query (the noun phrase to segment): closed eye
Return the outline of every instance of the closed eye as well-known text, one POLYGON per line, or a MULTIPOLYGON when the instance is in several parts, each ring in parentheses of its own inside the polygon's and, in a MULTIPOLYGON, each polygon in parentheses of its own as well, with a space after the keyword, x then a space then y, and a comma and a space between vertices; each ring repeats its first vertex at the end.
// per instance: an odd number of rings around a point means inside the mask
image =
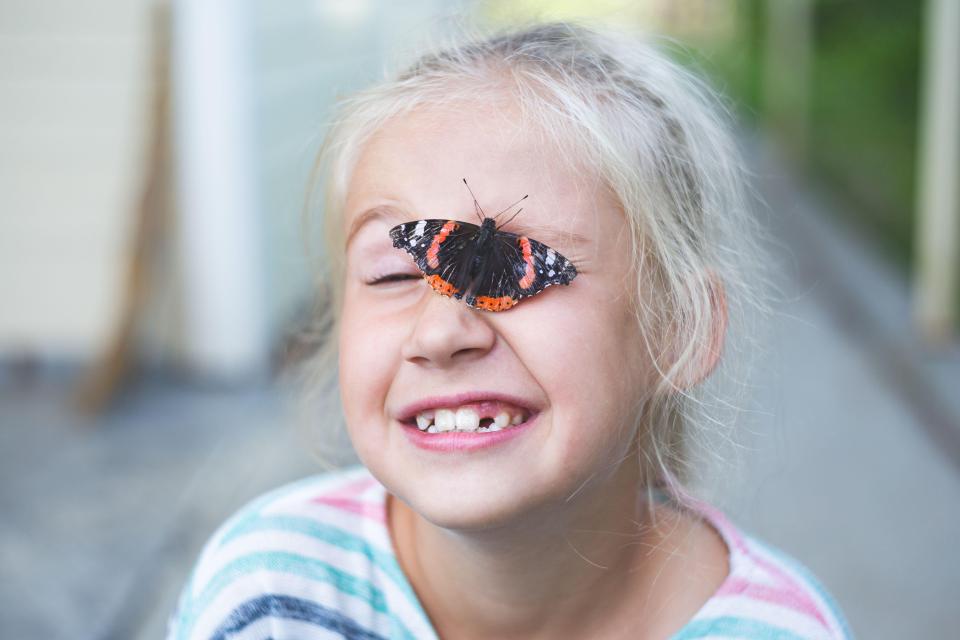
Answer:
POLYGON ((422 278, 422 276, 418 274, 404 273, 394 273, 380 276, 366 283, 368 285, 374 285, 411 280, 418 280, 422 278))

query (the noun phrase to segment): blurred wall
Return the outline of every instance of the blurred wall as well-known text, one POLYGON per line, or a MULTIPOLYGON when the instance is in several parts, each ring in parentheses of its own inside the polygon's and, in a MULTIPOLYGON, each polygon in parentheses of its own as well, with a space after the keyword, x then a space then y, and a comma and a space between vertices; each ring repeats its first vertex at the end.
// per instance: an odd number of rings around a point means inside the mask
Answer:
POLYGON ((152 92, 148 50, 151 2, 147 0, 96 0, 80 3, 63 0, 5 0, 0 3, 0 353, 29 351, 87 358, 105 341, 114 321, 136 198, 147 132, 144 118, 152 92))
MULTIPOLYGON (((25 353, 58 360, 89 360, 105 346, 118 323, 150 141, 150 111, 154 88, 151 46, 153 8, 163 2, 148 0, 96 0, 80 3, 52 0, 4 0, 0 5, 0 357, 25 353)), ((250 156, 233 160, 250 168, 252 211, 256 276, 220 286, 255 287, 253 312, 266 335, 256 348, 266 350, 277 344, 309 301, 312 272, 302 231, 302 214, 309 173, 335 98, 375 81, 401 51, 444 29, 443 15, 463 10, 468 3, 427 0, 399 4, 357 0, 191 0, 231 13, 230 27, 244 47, 228 65, 240 73, 239 105, 223 103, 220 108, 247 113, 243 144, 223 146, 250 156)), ((229 242, 230 216, 214 219, 200 207, 184 211, 180 198, 179 232, 151 304, 144 351, 151 359, 191 361, 189 351, 194 327, 228 327, 230 312, 203 318, 211 309, 193 309, 188 285, 202 280, 213 266, 216 243, 229 242), (202 230, 181 232, 193 222, 202 230), (190 261, 191 242, 199 257, 190 261)), ((176 112, 173 174, 183 179, 184 160, 195 150, 189 137, 193 114, 176 112)), ((191 184, 203 197, 216 198, 219 187, 188 167, 191 184)), ((178 58, 173 51, 174 88, 187 65, 202 65, 207 60, 178 58)), ((175 30, 184 5, 173 3, 175 30)))

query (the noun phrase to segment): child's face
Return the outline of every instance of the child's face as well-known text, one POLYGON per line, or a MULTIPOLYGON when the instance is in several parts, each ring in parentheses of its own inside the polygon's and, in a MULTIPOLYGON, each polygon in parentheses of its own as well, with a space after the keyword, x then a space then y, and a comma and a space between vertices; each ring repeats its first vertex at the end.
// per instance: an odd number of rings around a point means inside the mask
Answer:
POLYGON ((389 206, 387 215, 367 220, 348 239, 343 312, 339 337, 341 394, 350 437, 363 463, 391 491, 432 523, 449 528, 489 527, 546 507, 558 506, 590 476, 603 478, 626 456, 639 403, 653 379, 653 371, 628 301, 635 278, 631 265, 627 225, 617 205, 595 178, 567 167, 520 126, 514 110, 466 105, 459 111, 422 110, 387 123, 364 148, 349 185, 345 223, 348 234, 363 213, 377 206, 389 206), (486 214, 492 215, 527 193, 523 211, 506 229, 524 232, 559 251, 576 265, 580 275, 568 286, 554 286, 504 312, 479 311, 436 293, 420 277, 375 285, 366 283, 383 274, 419 274, 410 255, 393 247, 387 231, 396 223, 429 217, 478 222, 462 177, 466 177, 486 214), (502 393, 520 398, 535 414, 529 429, 502 444, 469 452, 432 452, 414 446, 398 419, 404 407, 426 398, 468 392, 502 393))

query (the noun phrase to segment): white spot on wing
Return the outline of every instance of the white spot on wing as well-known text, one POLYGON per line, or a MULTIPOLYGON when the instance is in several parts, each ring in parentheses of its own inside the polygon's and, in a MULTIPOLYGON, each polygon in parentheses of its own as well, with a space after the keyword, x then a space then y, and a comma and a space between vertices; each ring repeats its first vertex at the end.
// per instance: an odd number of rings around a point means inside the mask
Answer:
POLYGON ((413 234, 409 242, 411 246, 415 245, 417 241, 424 233, 426 224, 426 220, 420 220, 415 227, 413 234))
POLYGON ((552 265, 555 261, 556 255, 553 249, 548 249, 547 253, 546 262, 548 266, 552 265))

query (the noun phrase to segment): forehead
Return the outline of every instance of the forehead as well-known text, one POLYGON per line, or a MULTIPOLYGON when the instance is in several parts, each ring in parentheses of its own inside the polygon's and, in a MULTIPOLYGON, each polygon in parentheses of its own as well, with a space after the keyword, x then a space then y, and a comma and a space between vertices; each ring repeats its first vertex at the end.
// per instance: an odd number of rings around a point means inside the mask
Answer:
MULTIPOLYGON (((348 187, 345 226, 348 239, 368 221, 377 220, 390 224, 420 218, 453 218, 479 223, 471 197, 462 180, 466 177, 485 215, 493 216, 528 193, 521 212, 506 229, 527 234, 544 242, 562 244, 597 236, 606 231, 596 210, 610 206, 609 197, 596 176, 559 159, 554 145, 546 143, 542 133, 524 126, 516 109, 507 104, 490 107, 463 104, 442 109, 431 108, 394 118, 378 130, 362 148, 348 187)), ((516 212, 515 208, 500 217, 501 224, 516 212)))

